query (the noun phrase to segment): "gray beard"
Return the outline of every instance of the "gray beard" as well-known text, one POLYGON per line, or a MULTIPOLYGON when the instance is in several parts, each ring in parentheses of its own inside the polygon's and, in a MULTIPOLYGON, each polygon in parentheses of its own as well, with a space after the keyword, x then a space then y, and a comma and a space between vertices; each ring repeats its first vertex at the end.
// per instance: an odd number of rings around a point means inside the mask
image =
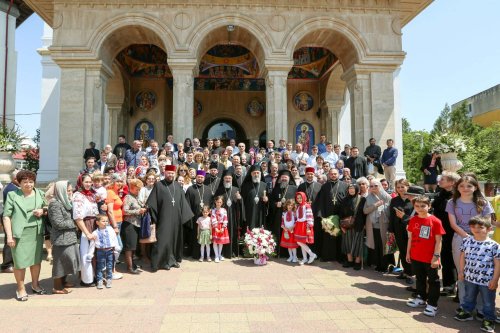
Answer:
POLYGON ((283 182, 280 183, 280 188, 285 189, 286 188, 288 184, 283 182))
POLYGON ((255 183, 261 182, 260 181, 260 177, 256 177, 252 176, 252 182, 255 183))
POLYGON ((232 184, 233 183, 228 183, 224 182, 224 187, 227 189, 231 188, 232 184))

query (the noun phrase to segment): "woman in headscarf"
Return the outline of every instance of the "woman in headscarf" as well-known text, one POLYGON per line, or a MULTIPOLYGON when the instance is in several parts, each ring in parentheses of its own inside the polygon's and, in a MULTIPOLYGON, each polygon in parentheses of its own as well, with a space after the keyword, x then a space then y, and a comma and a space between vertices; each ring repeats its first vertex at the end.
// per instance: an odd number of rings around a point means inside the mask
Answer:
POLYGON ((54 186, 53 199, 49 202, 48 211, 48 217, 52 224, 51 239, 53 246, 53 261, 52 274, 54 286, 52 292, 55 294, 67 294, 71 292, 70 288, 74 285, 66 281, 68 275, 76 275, 80 270, 80 261, 79 248, 77 240, 77 230, 76 225, 72 217, 72 209, 73 207, 71 199, 73 195, 73 189, 71 184, 66 181, 57 181, 54 186))
POLYGON ((121 158, 120 158, 117 163, 116 167, 115 168, 115 173, 120 173, 126 175, 127 173, 127 165, 125 159, 121 158))
POLYGON ((79 177, 77 185, 78 191, 74 193, 72 202, 73 208, 73 218, 81 231, 80 248, 81 278, 81 285, 87 287, 95 286, 94 279, 94 270, 91 263, 86 260, 91 240, 95 239, 92 233, 96 228, 95 220, 98 213, 98 209, 96 199, 96 194, 92 187, 92 177, 88 174, 84 174, 79 177))
POLYGON ((394 264, 394 254, 385 254, 385 246, 387 238, 387 232, 389 220, 388 209, 392 198, 388 193, 384 191, 379 180, 375 179, 370 180, 369 192, 363 210, 366 215, 367 213, 366 224, 366 244, 369 250, 371 264, 375 264, 376 266, 375 270, 379 272, 386 272, 389 264, 394 264))
POLYGON ((365 222, 366 221, 363 209, 366 199, 359 194, 359 186, 356 184, 349 184, 347 195, 343 201, 339 215, 341 219, 346 219, 350 218, 352 221, 352 227, 348 229, 341 229, 344 233, 342 237, 342 244, 341 242, 342 252, 347 255, 347 260, 343 265, 343 267, 352 267, 356 270, 361 270, 361 258, 363 254, 363 245, 365 222))

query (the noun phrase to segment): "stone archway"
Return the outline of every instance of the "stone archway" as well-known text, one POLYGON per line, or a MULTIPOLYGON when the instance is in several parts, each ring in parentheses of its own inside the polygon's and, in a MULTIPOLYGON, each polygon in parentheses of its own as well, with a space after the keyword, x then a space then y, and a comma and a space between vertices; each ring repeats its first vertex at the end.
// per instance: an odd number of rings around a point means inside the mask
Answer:
POLYGON ((234 139, 238 142, 247 142, 247 136, 245 131, 243 127, 237 122, 232 119, 228 118, 218 118, 207 125, 204 130, 202 138, 220 138, 227 146, 230 139, 234 139), (221 130, 217 131, 215 127, 221 127, 221 130))

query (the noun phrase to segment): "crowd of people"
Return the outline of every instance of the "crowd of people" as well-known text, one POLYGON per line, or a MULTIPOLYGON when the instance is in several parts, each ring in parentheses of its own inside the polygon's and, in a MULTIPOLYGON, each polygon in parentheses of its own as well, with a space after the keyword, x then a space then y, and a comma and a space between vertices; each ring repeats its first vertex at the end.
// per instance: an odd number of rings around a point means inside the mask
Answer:
MULTIPOLYGON (((478 182, 474 174, 441 171, 438 154, 430 154, 422 163, 426 189, 411 184, 405 179, 396 179, 395 166, 399 151, 390 138, 384 151, 372 137, 362 155, 356 146, 332 144, 322 134, 318 144, 304 152, 300 143, 293 145, 281 139, 277 145, 270 139, 263 148, 256 139, 248 150, 245 143, 230 140, 225 148, 220 139, 209 139, 203 147, 198 137, 176 144, 170 134, 165 145, 152 140, 143 149, 141 140, 134 140, 131 147, 121 135, 116 146, 107 145, 99 152, 92 142, 84 154, 85 165, 78 175, 74 192, 72 183, 64 179, 51 184, 45 193, 35 187, 36 173, 20 170, 4 190, 3 224, 6 236, 2 272, 13 272, 17 283, 16 298, 20 301, 28 300, 24 282, 26 268, 30 268, 33 293, 45 294, 46 290, 38 283, 44 240, 52 263, 53 293, 68 294, 74 285, 68 277, 79 276, 81 286, 110 289, 113 280, 123 278, 123 273, 139 274, 145 269, 155 272, 160 269, 179 268, 184 257, 220 263, 226 259, 242 257, 246 253, 241 241, 246 230, 263 226, 272 232, 279 245, 277 255, 292 264, 309 265, 316 260, 341 262, 343 267, 356 270, 372 267, 379 273, 400 272, 396 277, 406 281, 413 295, 406 305, 424 308, 424 314, 435 317, 440 293, 457 293, 457 320, 470 320, 473 314, 483 320, 481 329, 490 333, 494 330, 496 289, 500 275, 500 253, 497 242, 487 235, 497 225, 493 208, 480 191, 478 182), (342 233, 336 238, 323 230, 322 219, 337 215, 342 233), (391 244, 396 243, 400 253, 398 263, 393 253, 391 244), (437 191, 431 202, 425 191, 437 191), (116 270, 120 259, 124 268, 116 270), (442 282, 437 273, 442 267, 442 282), (298 247, 303 255, 299 261, 298 247)), ((498 208, 500 199, 493 204, 498 208)))

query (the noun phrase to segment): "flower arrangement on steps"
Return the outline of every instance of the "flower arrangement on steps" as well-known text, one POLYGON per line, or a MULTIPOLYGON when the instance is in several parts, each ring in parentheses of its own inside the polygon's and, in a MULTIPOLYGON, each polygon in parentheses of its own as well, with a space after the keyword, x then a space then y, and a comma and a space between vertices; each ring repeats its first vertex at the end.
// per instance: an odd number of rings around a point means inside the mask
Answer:
POLYGON ((453 133, 447 132, 443 132, 443 133, 436 135, 432 138, 432 151, 441 154, 441 163, 444 170, 456 172, 463 167, 463 163, 458 159, 458 154, 465 152, 467 148, 466 143, 464 139, 461 135, 453 133))
POLYGON ((258 228, 251 229, 247 229, 244 239, 245 248, 248 253, 254 257, 254 263, 257 265, 266 265, 269 257, 275 254, 276 246, 276 242, 271 232, 267 230, 262 227, 258 228))

